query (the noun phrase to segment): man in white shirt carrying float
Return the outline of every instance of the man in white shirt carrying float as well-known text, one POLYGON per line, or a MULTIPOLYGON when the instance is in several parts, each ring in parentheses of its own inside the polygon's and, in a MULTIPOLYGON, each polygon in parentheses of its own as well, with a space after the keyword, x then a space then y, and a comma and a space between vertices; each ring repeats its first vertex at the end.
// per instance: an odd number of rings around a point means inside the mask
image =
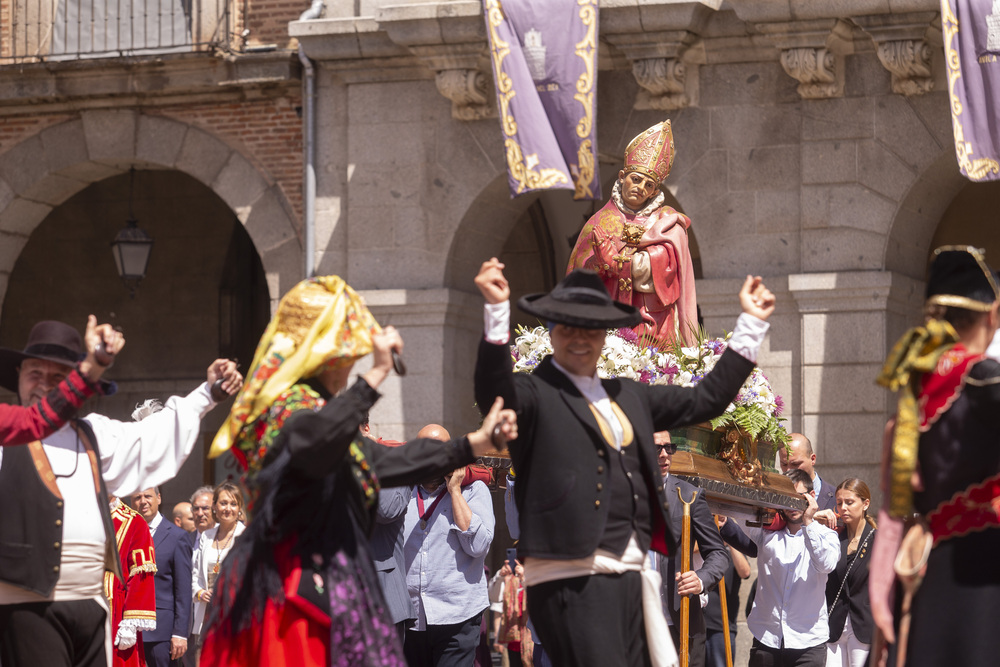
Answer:
POLYGON ((776 530, 771 527, 750 529, 745 534, 730 520, 722 526, 722 538, 744 553, 758 558, 758 576, 755 601, 746 623, 754 637, 748 667, 821 667, 826 664, 826 643, 829 637, 828 616, 825 595, 828 574, 834 570, 840 557, 841 546, 836 532, 812 519, 818 509, 809 475, 802 470, 792 469, 785 474, 793 483, 797 492, 803 494, 809 503, 805 511, 780 511, 784 524, 776 530))

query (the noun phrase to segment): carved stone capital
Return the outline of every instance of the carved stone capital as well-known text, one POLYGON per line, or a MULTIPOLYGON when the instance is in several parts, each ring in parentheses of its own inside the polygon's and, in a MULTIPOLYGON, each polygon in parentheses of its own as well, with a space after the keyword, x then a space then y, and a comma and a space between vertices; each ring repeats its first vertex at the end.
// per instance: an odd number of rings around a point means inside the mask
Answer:
POLYGON ((688 107, 690 101, 685 91, 686 73, 686 64, 678 58, 647 58, 633 61, 632 66, 633 75, 642 89, 638 93, 635 105, 636 110, 652 110, 671 111, 688 107))
POLYGON ((840 19, 817 19, 778 23, 760 24, 755 27, 780 51, 780 62, 785 72, 799 82, 798 93, 804 99, 823 99, 842 96, 844 85, 843 59, 845 55, 853 52, 854 46, 851 26, 840 19))
POLYGON ((788 75, 800 82, 797 89, 800 96, 804 99, 824 99, 838 96, 838 83, 837 60, 836 55, 826 48, 801 47, 783 50, 780 57, 780 61, 783 68, 788 75))
POLYGON ((932 61, 935 47, 940 48, 940 22, 938 12, 922 12, 891 16, 867 16, 853 19, 873 40, 879 60, 892 76, 892 89, 894 93, 909 96, 921 95, 933 90, 932 61))
POLYGON ((640 87, 634 105, 636 110, 650 110, 671 111, 687 107, 697 103, 698 63, 705 60, 698 35, 688 30, 666 30, 652 33, 606 35, 606 39, 620 50, 631 63, 633 75, 640 87))
POLYGON ((487 118, 496 117, 497 113, 495 107, 491 102, 493 98, 489 78, 486 74, 476 69, 449 69, 436 72, 435 81, 438 91, 452 102, 452 117, 457 120, 469 121, 487 118))
POLYGON ((892 74, 892 88, 894 93, 906 96, 922 95, 933 89, 931 66, 932 49, 925 40, 901 40, 881 43, 877 48, 877 54, 881 64, 892 74))

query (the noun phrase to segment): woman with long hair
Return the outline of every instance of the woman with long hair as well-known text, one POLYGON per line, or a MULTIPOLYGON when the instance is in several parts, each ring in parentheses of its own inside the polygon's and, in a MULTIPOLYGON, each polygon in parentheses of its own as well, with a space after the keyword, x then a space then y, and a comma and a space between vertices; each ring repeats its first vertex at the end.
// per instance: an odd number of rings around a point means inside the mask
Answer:
POLYGON ((227 480, 214 489, 211 513, 216 525, 200 534, 199 542, 194 552, 192 566, 192 591, 194 603, 194 615, 191 636, 197 636, 195 649, 200 649, 200 635, 207 608, 210 602, 215 581, 221 569, 221 564, 232 549, 236 540, 244 531, 244 501, 242 492, 236 484, 227 480))
POLYGON ((478 430, 448 442, 417 438, 402 447, 389 447, 367 438, 358 430, 379 395, 376 390, 394 367, 393 352, 402 352, 402 339, 391 326, 382 331, 358 294, 335 275, 304 280, 285 295, 259 344, 247 382, 213 444, 212 455, 231 450, 244 470, 252 517, 244 533, 222 564, 208 610, 201 663, 212 667, 282 665, 313 667, 405 667, 400 637, 394 627, 376 575, 368 540, 375 519, 380 487, 408 486, 442 476, 516 437, 516 415, 497 401, 478 430), (345 390, 354 361, 372 353, 372 366, 345 390))
POLYGON ((868 590, 868 574, 877 523, 868 515, 871 499, 869 487, 859 478, 847 478, 838 485, 836 492, 837 510, 836 514, 829 510, 818 512, 815 518, 841 533, 841 557, 835 570, 828 576, 826 593, 830 632, 827 655, 827 667, 865 667, 872 639, 873 625, 868 590), (838 517, 844 526, 838 528, 838 517))

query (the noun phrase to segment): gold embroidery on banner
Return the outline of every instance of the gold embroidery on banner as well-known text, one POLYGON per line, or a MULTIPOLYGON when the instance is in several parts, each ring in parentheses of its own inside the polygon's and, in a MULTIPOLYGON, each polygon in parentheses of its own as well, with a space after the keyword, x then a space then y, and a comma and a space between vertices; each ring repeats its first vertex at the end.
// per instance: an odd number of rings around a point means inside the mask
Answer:
POLYGON ((592 198, 594 193, 590 184, 594 178, 595 167, 592 146, 592 141, 588 138, 580 144, 577 157, 578 163, 578 169, 575 186, 574 199, 592 198))
POLYGON ((593 191, 591 185, 595 175, 595 160, 592 143, 589 137, 593 128, 593 101, 595 78, 597 11, 597 0, 577 0, 580 7, 579 16, 588 30, 583 39, 575 45, 575 55, 583 60, 585 69, 578 79, 576 85, 577 94, 573 98, 583 106, 583 114, 576 127, 577 136, 584 140, 578 148, 578 169, 575 175, 575 186, 574 199, 593 198, 593 191))
POLYGON ((538 171, 532 170, 538 163, 537 154, 532 154, 523 159, 520 146, 514 139, 508 138, 505 142, 506 154, 508 166, 511 175, 518 184, 517 193, 520 194, 525 188, 530 189, 550 188, 557 183, 567 183, 568 179, 564 173, 558 169, 552 168, 545 168, 538 171))
POLYGON ((510 111, 510 103, 515 94, 511 79, 503 70, 503 63, 510 50, 509 44, 500 38, 497 29, 503 22, 504 16, 499 0, 487 0, 488 20, 491 38, 491 52, 503 130, 507 137, 505 141, 506 157, 510 176, 517 184, 516 194, 520 194, 526 189, 548 188, 558 183, 568 183, 570 178, 562 171, 555 168, 544 168, 535 171, 538 161, 537 153, 524 156, 520 146, 514 137, 517 133, 517 123, 510 111))
POLYGON ((948 2, 942 2, 942 27, 945 39, 946 64, 948 73, 950 102, 952 106, 953 130, 957 156, 960 167, 972 181, 984 180, 991 173, 996 174, 1000 173, 1000 163, 990 158, 972 158, 973 150, 971 144, 964 139, 964 131, 960 118, 963 111, 962 105, 955 91, 956 84, 961 75, 959 52, 952 48, 953 39, 959 32, 958 22, 948 2))

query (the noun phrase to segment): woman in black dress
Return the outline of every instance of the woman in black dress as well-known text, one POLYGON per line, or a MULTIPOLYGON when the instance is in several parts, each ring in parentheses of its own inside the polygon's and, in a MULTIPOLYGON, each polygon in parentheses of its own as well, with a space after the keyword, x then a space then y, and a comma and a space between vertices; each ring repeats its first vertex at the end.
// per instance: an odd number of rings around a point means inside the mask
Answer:
POLYGON ((870 490, 864 482, 856 478, 847 478, 836 489, 837 513, 827 510, 817 513, 816 519, 839 531, 841 538, 842 555, 836 568, 828 577, 826 595, 829 618, 830 636, 827 655, 827 667, 865 667, 871 645, 873 626, 868 590, 868 568, 875 537, 875 522, 868 514, 871 498, 870 490), (838 517, 843 526, 836 525, 838 517))

